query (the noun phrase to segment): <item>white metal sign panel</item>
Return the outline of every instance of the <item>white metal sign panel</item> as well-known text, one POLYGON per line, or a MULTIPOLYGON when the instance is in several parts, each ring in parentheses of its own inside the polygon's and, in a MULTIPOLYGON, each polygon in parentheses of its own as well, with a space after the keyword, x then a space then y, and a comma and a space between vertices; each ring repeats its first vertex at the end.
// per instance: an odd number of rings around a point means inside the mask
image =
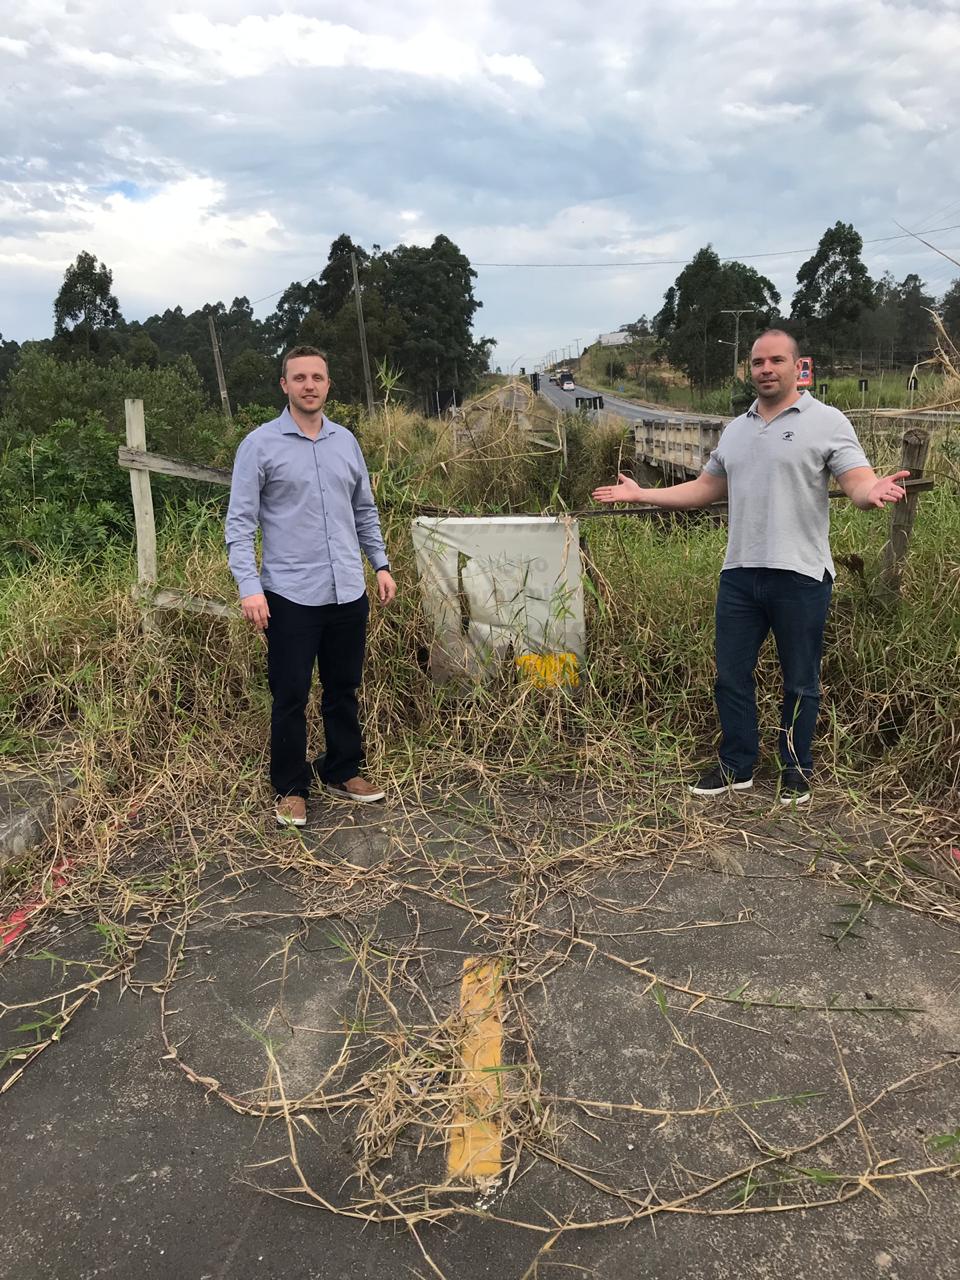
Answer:
POLYGON ((492 660, 512 654, 573 654, 581 660, 584 652, 584 609, 578 523, 572 518, 500 516, 496 517, 421 517, 412 522, 412 534, 424 605, 436 633, 430 663, 436 679, 455 673, 478 673, 492 660))

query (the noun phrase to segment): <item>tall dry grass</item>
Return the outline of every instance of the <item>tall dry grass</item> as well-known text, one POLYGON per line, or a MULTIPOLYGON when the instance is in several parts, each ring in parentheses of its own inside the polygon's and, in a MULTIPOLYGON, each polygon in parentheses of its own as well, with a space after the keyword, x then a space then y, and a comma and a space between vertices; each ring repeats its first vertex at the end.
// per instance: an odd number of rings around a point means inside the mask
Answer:
MULTIPOLYGON (((568 423, 569 466, 564 469, 559 453, 522 447, 506 418, 494 416, 480 444, 459 454, 450 427, 395 411, 363 426, 363 443, 374 475, 388 549, 401 589, 394 608, 373 611, 364 695, 370 760, 403 787, 416 775, 438 777, 457 772, 468 759, 517 777, 555 773, 600 781, 638 770, 668 791, 714 748, 716 724, 712 698, 713 602, 725 531, 702 517, 583 519, 581 527, 591 571, 587 594, 588 651, 583 683, 577 691, 534 692, 508 668, 480 687, 437 689, 423 668, 430 637, 420 604, 408 531, 415 511, 566 511, 585 505, 591 487, 616 469, 623 441, 616 424, 568 423)), ((87 782, 107 796, 131 794, 157 777, 201 778, 201 792, 260 806, 268 698, 260 643, 241 623, 164 613, 157 637, 143 639, 129 591, 135 568, 130 549, 115 547, 94 561, 48 556, 0 585, 0 713, 8 758, 45 754, 82 761, 87 782)), ((956 437, 944 434, 936 441, 929 467, 939 486, 921 500, 900 609, 888 609, 873 592, 888 520, 834 503, 832 538, 842 568, 826 638, 820 768, 824 777, 865 792, 901 787, 934 800, 956 794, 960 777, 960 507, 956 437)), ((222 546, 222 503, 212 500, 166 516, 160 539, 160 583, 230 602, 234 597, 222 546)), ((778 683, 775 655, 768 649, 760 666, 761 712, 771 753, 778 683)), ((880 420, 861 432, 881 466, 896 462, 896 438, 880 420)))

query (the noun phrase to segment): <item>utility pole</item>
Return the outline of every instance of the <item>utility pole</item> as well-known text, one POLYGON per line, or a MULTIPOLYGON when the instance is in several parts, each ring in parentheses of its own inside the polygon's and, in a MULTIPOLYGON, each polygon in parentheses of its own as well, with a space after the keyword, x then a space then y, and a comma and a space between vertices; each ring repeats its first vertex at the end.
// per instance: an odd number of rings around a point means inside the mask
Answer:
POLYGON ((225 380, 222 364, 220 348, 212 314, 208 314, 208 322, 215 366, 222 406, 225 417, 232 422, 232 417, 225 380))
POLYGON ((756 308, 744 308, 740 309, 722 309, 720 314, 733 314, 735 319, 734 357, 733 376, 735 382, 739 375, 739 324, 741 315, 755 312, 756 308))
POLYGON ((360 344, 368 410, 372 418, 375 411, 374 397, 362 306, 361 294, 359 284, 358 271, 355 253, 351 251, 351 263, 356 304, 360 344))

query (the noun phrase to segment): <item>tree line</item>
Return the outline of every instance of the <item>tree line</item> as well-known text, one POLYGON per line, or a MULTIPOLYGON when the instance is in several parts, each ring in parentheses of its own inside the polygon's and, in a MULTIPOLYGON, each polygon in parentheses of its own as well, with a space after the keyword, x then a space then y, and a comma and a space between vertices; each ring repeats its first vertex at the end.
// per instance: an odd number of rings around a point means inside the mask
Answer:
POLYGON ((730 378, 735 323, 731 311, 742 310, 739 332, 741 355, 755 334, 768 327, 781 324, 796 336, 805 354, 813 355, 819 367, 835 369, 858 358, 867 368, 909 368, 931 353, 936 341, 930 310, 937 309, 949 334, 960 342, 960 279, 955 280, 940 300, 935 299, 919 276, 910 272, 900 283, 888 272, 880 280, 872 280, 862 259, 863 240, 852 224, 839 221, 825 231, 815 253, 799 267, 795 292, 788 312, 781 308, 781 295, 770 280, 748 265, 735 261, 722 261, 710 244, 698 251, 665 293, 662 308, 649 324, 645 318, 624 328, 638 338, 651 331, 657 342, 657 354, 685 373, 694 387, 718 386, 730 378))
POLYGON ((0 377, 6 385, 28 348, 65 361, 87 360, 102 364, 117 360, 136 368, 154 369, 190 361, 211 403, 220 401, 209 323, 212 317, 220 346, 228 393, 234 404, 278 405, 279 355, 295 343, 307 343, 331 351, 334 394, 338 402, 362 402, 365 394, 352 266, 355 257, 374 381, 394 385, 393 395, 405 394, 413 407, 431 412, 472 387, 488 366, 493 340, 473 337, 473 320, 482 303, 473 295, 474 273, 467 258, 449 238, 440 234, 429 247, 401 245, 386 252, 376 244, 368 251, 344 234, 332 241, 326 266, 317 277, 292 283, 281 293, 273 313, 258 321, 246 296, 207 304, 188 313, 179 305, 140 321, 125 321, 115 294, 111 269, 84 250, 68 268, 53 305, 53 333, 49 339, 23 345, 0 339, 0 377))
MULTIPOLYGON (((279 387, 280 353, 298 342, 331 351, 332 415, 357 430, 362 427, 357 406, 366 402, 351 259, 356 261, 376 398, 404 399, 414 409, 435 413, 457 393, 466 393, 487 369, 492 340, 473 337, 472 326, 478 308, 471 264, 450 239, 439 235, 429 247, 363 248, 343 234, 331 243, 327 264, 316 278, 291 283, 280 295, 273 311, 260 321, 246 296, 208 304, 189 312, 176 305, 141 322, 124 319, 109 266, 85 251, 68 267, 53 304, 53 333, 46 339, 21 344, 0 339, 0 564, 30 560, 48 550, 83 557, 132 534, 129 476, 117 466, 117 444, 124 439, 124 398, 141 398, 147 405, 148 446, 155 452, 215 466, 230 467, 238 443, 251 428, 273 416, 284 400, 279 387), (209 323, 213 319, 233 410, 232 421, 222 412, 209 323)), ((224 499, 185 482, 158 476, 155 485, 159 517, 224 499)))

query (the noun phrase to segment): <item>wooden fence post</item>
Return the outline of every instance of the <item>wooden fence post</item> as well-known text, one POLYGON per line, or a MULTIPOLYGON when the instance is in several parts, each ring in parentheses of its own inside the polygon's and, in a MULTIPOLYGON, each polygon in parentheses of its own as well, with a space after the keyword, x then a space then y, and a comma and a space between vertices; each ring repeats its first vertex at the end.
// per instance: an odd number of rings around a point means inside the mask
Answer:
MULTIPOLYGON (((883 550, 881 574, 881 585, 889 595, 899 595, 903 568, 916 515, 920 494, 916 491, 908 492, 905 498, 891 507, 889 539, 883 550)), ((912 427, 906 430, 903 437, 900 470, 909 470, 911 479, 918 479, 922 476, 930 445, 930 433, 922 428, 912 427)))
MULTIPOLYGON (((134 512, 138 571, 137 595, 143 611, 142 625, 145 632, 157 631, 156 621, 149 606, 157 581, 156 535, 150 476, 147 470, 130 470, 130 480, 134 512)), ((128 448, 146 452, 145 422, 143 401, 139 399, 125 399, 126 440, 128 448)))

